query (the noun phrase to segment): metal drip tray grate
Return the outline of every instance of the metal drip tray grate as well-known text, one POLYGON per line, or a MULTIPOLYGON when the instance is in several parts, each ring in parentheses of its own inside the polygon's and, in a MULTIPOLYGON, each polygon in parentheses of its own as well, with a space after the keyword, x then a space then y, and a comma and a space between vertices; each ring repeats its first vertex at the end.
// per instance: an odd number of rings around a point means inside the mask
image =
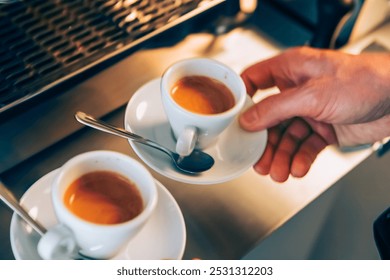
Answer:
POLYGON ((182 21, 184 16, 189 18, 223 1, 162 0, 26 0, 10 4, 0 4, 0 113, 34 97, 58 84, 83 71, 134 46, 152 35, 156 35, 161 31, 182 21))

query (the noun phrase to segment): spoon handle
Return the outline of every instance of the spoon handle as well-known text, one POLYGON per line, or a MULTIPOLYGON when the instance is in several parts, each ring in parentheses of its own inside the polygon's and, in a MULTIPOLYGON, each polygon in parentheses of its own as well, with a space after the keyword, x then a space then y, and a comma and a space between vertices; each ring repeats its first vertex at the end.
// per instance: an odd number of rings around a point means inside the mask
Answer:
POLYGON ((8 188, 4 185, 2 181, 0 179, 0 199, 7 205, 18 215, 24 220, 36 231, 42 236, 46 231, 46 229, 31 217, 26 211, 19 203, 15 197, 8 188))
POLYGON ((159 150, 166 153, 171 156, 172 152, 160 145, 148 139, 142 137, 129 131, 113 126, 100 120, 98 120, 91 116, 83 112, 77 112, 75 115, 76 120, 83 124, 102 131, 128 139, 132 140, 145 145, 150 146, 159 150))

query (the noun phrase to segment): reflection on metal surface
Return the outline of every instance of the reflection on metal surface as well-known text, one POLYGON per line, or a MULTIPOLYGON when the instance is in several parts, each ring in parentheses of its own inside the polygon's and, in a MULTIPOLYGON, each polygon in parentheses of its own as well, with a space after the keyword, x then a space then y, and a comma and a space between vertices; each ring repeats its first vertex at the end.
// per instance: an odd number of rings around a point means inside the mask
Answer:
POLYGON ((2 39, 0 45, 0 113, 5 111, 35 97, 61 83, 75 77, 96 66, 103 66, 108 60, 123 54, 133 48, 161 33, 225 1, 222 0, 177 0, 148 0, 144 1, 138 0, 131 1, 121 0, 104 0, 94 1, 73 0, 49 1, 36 0, 17 2, 5 5, 0 5, 0 35, 2 39))
POLYGON ((258 5, 258 0, 240 0, 240 10, 245 13, 249 14, 254 12, 256 9, 258 5))
POLYGON ((214 49, 215 45, 217 45, 217 41, 221 35, 225 34, 230 31, 237 27, 241 26, 247 22, 254 14, 255 10, 256 10, 258 1, 256 0, 239 0, 239 10, 236 14, 232 15, 222 16, 216 21, 214 30, 213 31, 213 37, 209 44, 204 51, 202 55, 210 55, 212 50, 214 49))
POLYGON ((0 5, 3 4, 8 4, 20 1, 21 0, 0 0, 0 5))

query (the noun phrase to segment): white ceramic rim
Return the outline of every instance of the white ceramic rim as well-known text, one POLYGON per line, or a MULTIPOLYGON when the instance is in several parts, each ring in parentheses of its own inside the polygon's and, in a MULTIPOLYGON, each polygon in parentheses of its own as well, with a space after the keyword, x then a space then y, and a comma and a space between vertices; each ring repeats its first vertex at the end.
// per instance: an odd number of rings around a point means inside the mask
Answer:
POLYGON ((53 187, 59 184, 65 174, 62 169, 79 162, 86 161, 92 158, 95 158, 97 154, 104 156, 112 156, 119 158, 136 167, 138 171, 143 172, 148 185, 151 186, 150 191, 151 200, 150 198, 144 205, 143 211, 139 215, 132 219, 122 223, 114 224, 102 224, 94 223, 79 217, 70 211, 63 203, 59 203, 57 206, 67 217, 72 219, 75 223, 85 224, 98 230, 111 228, 111 229, 115 228, 126 227, 130 225, 137 226, 145 221, 153 211, 157 203, 157 191, 156 184, 152 175, 143 165, 136 160, 124 154, 118 152, 106 150, 96 150, 77 155, 69 160, 60 168, 58 173, 53 182, 52 194, 52 198, 62 202, 64 192, 60 192, 57 187, 53 187))
MULTIPOLYGON (((176 62, 171 65, 164 71, 161 79, 160 88, 161 94, 165 95, 168 97, 167 99, 172 106, 183 113, 206 121, 211 118, 214 119, 223 119, 230 116, 240 113, 245 102, 247 93, 245 85, 241 77, 232 69, 226 65, 216 60, 208 58, 188 58, 176 62), (218 79, 221 82, 227 86, 233 93, 235 97, 235 105, 230 109, 221 113, 215 114, 202 114, 190 111, 184 108, 175 102, 170 93, 170 91, 165 91, 168 87, 167 77, 178 68, 190 63, 196 63, 213 64, 223 69, 230 74, 232 78, 236 79, 237 86, 239 89, 239 96, 237 100, 236 95, 231 87, 227 85, 225 81, 218 79)), ((198 74, 200 75, 207 76, 206 74, 198 74)))

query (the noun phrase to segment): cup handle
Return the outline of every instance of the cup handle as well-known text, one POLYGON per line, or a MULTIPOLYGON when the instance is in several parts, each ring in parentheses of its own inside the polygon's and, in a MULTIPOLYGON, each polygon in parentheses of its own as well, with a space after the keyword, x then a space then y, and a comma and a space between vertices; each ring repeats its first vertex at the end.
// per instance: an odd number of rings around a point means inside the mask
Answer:
POLYGON ((38 243, 38 247, 37 247, 39 255, 45 260, 59 260, 74 259, 78 252, 79 248, 77 244, 74 236, 71 230, 64 225, 60 224, 48 230, 41 238, 38 243))
POLYGON ((187 156, 191 154, 195 147, 198 137, 198 133, 196 128, 192 126, 187 126, 182 132, 179 136, 177 140, 176 147, 176 153, 177 153, 181 156, 187 156))

